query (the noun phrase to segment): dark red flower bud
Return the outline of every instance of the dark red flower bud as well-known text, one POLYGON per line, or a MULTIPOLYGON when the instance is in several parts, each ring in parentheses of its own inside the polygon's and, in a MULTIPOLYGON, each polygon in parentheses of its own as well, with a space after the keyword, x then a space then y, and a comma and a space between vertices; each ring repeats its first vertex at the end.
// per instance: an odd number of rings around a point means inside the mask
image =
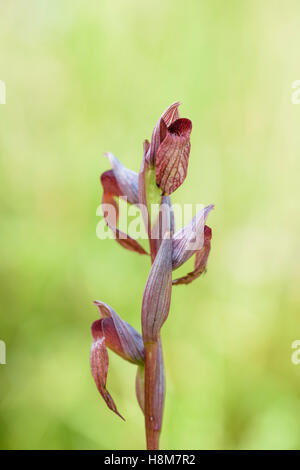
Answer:
POLYGON ((156 174, 156 181, 158 185, 162 190, 163 194, 171 194, 181 185, 186 178, 190 151, 190 136, 192 128, 192 122, 188 119, 178 119, 167 129, 165 138, 161 143, 158 149, 155 162, 156 174))
POLYGON ((192 128, 192 122, 188 119, 180 119, 178 111, 179 103, 175 102, 162 115, 155 127, 152 134, 151 144, 147 150, 146 159, 148 164, 155 167, 156 177, 156 184, 162 189, 162 194, 167 195, 172 193, 182 184, 186 177, 190 150, 190 136, 192 128))

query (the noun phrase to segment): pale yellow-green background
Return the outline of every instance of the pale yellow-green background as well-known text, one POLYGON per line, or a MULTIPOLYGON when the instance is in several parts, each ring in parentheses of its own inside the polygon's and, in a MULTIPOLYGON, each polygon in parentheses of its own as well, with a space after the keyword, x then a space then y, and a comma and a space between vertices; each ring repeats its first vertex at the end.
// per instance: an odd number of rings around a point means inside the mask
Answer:
POLYGON ((0 105, 0 179, 1 210, 0 247, 1 302, 0 337, 7 345, 7 365, 0 365, 0 448, 125 449, 144 448, 143 419, 134 394, 135 367, 110 354, 108 386, 126 420, 125 424, 107 409, 96 389, 89 371, 90 324, 99 316, 91 301, 98 298, 108 303, 139 330, 142 293, 149 269, 148 259, 123 250, 112 240, 100 241, 96 236, 96 211, 101 195, 98 175, 109 167, 102 152, 110 150, 134 171, 140 168, 143 138, 149 138, 159 114, 174 100, 182 101, 181 114, 193 120, 192 145, 188 177, 183 187, 176 191, 175 202, 215 204, 215 211, 208 217, 214 235, 207 275, 188 286, 173 289, 171 312, 162 332, 166 365, 167 391, 161 446, 168 449, 191 449, 300 448, 300 366, 291 364, 292 342, 300 337, 299 189, 300 107, 291 103, 292 83, 300 77, 300 6, 298 0, 192 0, 110 0, 104 1, 62 0, 0 0, 0 79, 7 83, 7 105, 0 105))

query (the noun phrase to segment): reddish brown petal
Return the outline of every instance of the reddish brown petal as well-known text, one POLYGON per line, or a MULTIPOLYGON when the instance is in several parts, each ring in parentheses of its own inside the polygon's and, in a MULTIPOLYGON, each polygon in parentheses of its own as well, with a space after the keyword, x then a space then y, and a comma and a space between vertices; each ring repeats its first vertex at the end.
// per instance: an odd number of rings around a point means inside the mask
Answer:
MULTIPOLYGON (((130 251, 136 252, 140 254, 148 254, 140 244, 134 239, 127 234, 122 231, 118 229, 117 225, 119 212, 117 203, 114 198, 114 194, 104 191, 102 200, 102 204, 103 214, 106 222, 108 226, 113 232, 115 234, 116 240, 120 245, 130 251)), ((105 178, 105 183, 106 187, 112 187, 112 180, 110 176, 106 175, 105 178)))
POLYGON ((118 204, 113 197, 126 197, 128 202, 132 204, 138 204, 138 174, 126 168, 115 156, 110 153, 105 154, 109 159, 113 169, 105 172, 101 175, 101 183, 103 187, 102 207, 105 220, 110 229, 112 230, 115 235, 117 242, 123 247, 130 251, 134 251, 140 254, 148 254, 138 242, 125 233, 118 229, 118 219, 119 213, 118 204))
POLYGON ((107 347, 121 357, 128 361, 132 362, 130 357, 126 354, 121 343, 118 333, 115 327, 114 322, 112 318, 104 318, 102 321, 102 327, 105 338, 105 340, 107 347))
POLYGON ((108 355, 105 343, 105 339, 104 334, 102 328, 102 320, 97 320, 99 321, 94 322, 92 326, 93 343, 92 343, 90 360, 91 364, 91 370, 97 387, 101 395, 109 408, 124 420, 122 416, 118 411, 116 406, 112 398, 106 388, 106 382, 109 362, 108 355))
POLYGON ((120 232, 117 228, 115 232, 116 236, 116 241, 124 248, 130 251, 131 251, 144 255, 148 255, 148 254, 140 244, 135 240, 128 235, 127 236, 124 232, 120 232))
POLYGON ((100 393, 109 408, 117 414, 122 417, 119 413, 114 402, 106 388, 106 382, 109 362, 107 350, 107 347, 126 360, 143 368, 144 366, 144 345, 141 335, 130 325, 126 322, 122 320, 110 306, 99 301, 94 302, 98 309, 100 314, 100 320, 94 322, 92 326, 92 331, 93 341, 91 351, 91 369, 95 382, 100 393))
POLYGON ((201 275, 206 269, 207 264, 211 246, 212 231, 210 227, 205 226, 204 231, 204 244, 202 248, 196 253, 195 262, 195 267, 194 271, 190 272, 186 276, 173 280, 173 285, 186 284, 190 283, 201 275))
POLYGON ((169 128, 166 136, 157 150, 155 162, 156 170, 156 181, 158 185, 162 190, 163 194, 170 194, 173 192, 182 184, 186 177, 190 150, 190 135, 192 128, 192 124, 190 120, 186 119, 179 119, 173 122, 169 128))
POLYGON ((179 115, 178 108, 180 104, 180 102, 175 102, 167 108, 164 112, 161 117, 164 121, 167 127, 169 127, 172 123, 178 119, 179 119, 179 115))
POLYGON ((196 215, 189 224, 185 226, 174 234, 172 242, 172 262, 173 270, 177 269, 183 264, 195 253, 199 251, 203 247, 205 240, 205 223, 209 213, 213 209, 214 205, 209 205, 196 214, 196 215))
POLYGON ((207 264, 208 258, 210 251, 211 248, 212 230, 209 226, 205 226, 204 230, 204 234, 205 240, 203 248, 197 252, 195 262, 195 269, 199 274, 200 275, 205 271, 207 264))
POLYGON ((175 102, 164 111, 157 123, 153 131, 152 135, 150 148, 146 158, 148 162, 154 166, 156 153, 161 143, 164 139, 167 133, 167 127, 171 125, 175 120, 179 118, 178 108, 180 104, 179 102, 175 102))
POLYGON ((104 154, 107 156, 111 164, 113 173, 117 184, 121 194, 114 194, 117 195, 121 195, 127 197, 128 202, 132 204, 138 204, 138 174, 135 172, 125 167, 114 155, 110 153, 104 154))
POLYGON ((116 196, 122 196, 123 194, 121 190, 118 185, 115 175, 113 170, 108 170, 102 174, 100 178, 104 193, 116 196))
POLYGON ((113 309, 106 303, 100 301, 96 301, 93 303, 97 306, 101 319, 108 319, 112 321, 105 323, 104 330, 105 336, 108 346, 115 352, 128 361, 138 365, 143 364, 144 358, 144 344, 141 335, 129 324, 121 319, 113 309), (106 336, 107 332, 109 336, 106 336))

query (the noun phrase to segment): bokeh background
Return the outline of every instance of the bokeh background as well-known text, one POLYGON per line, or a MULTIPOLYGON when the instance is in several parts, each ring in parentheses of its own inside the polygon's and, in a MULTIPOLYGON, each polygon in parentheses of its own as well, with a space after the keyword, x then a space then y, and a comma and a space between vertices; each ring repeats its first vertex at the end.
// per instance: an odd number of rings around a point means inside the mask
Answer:
POLYGON ((167 392, 161 446, 166 449, 300 449, 300 365, 291 364, 292 342, 300 337, 299 189, 300 107, 291 103, 292 83, 299 78, 300 2, 267 0, 189 0, 115 1, 8 0, 0 3, 0 79, 7 83, 7 105, 0 105, 1 204, 0 261, 0 338, 7 344, 7 365, 0 365, 0 448, 11 449, 144 449, 143 417, 137 405, 134 390, 135 367, 110 353, 108 387, 127 423, 123 423, 107 409, 95 387, 89 369, 90 325, 98 316, 92 301, 98 298, 110 304, 125 319, 139 329, 142 294, 149 269, 148 259, 124 250, 112 240, 101 241, 96 237, 97 211, 101 195, 99 174, 110 167, 102 152, 111 151, 136 172, 140 167, 143 138, 149 138, 158 116, 172 101, 182 101, 181 114, 193 120, 192 145, 188 179, 173 197, 174 202, 216 204, 208 220, 213 229, 213 244, 207 274, 188 286, 174 287, 170 317, 162 330, 167 376, 167 392))

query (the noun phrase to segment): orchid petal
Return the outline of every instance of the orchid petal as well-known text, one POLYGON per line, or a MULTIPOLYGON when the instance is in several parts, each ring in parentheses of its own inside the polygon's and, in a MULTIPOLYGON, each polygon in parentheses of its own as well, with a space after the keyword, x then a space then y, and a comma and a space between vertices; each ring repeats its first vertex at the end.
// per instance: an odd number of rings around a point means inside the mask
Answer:
POLYGON ((172 104, 164 111, 164 112, 161 117, 164 121, 167 127, 169 127, 172 123, 178 119, 179 119, 179 115, 178 108, 180 106, 180 102, 176 102, 172 104))
POLYGON ((140 254, 147 254, 143 247, 135 240, 127 234, 121 231, 117 228, 117 224, 119 213, 118 204, 113 197, 116 197, 126 196, 129 202, 134 203, 137 201, 137 193, 138 175, 130 170, 126 169, 117 159, 110 154, 111 161, 115 168, 115 169, 104 172, 101 176, 101 182, 103 189, 102 205, 103 213, 106 223, 113 232, 115 234, 116 240, 119 244, 130 251, 134 251, 140 254), (114 216, 110 217, 109 211, 104 210, 110 205, 114 216), (136 179, 132 174, 136 174, 136 179))
POLYGON ((164 139, 157 150, 155 162, 156 170, 156 181, 158 185, 162 190, 164 194, 170 194, 173 192, 182 184, 186 177, 190 150, 190 136, 192 128, 192 122, 188 119, 179 119, 172 123, 168 130, 164 139))
POLYGON ((122 195, 127 197, 128 202, 132 204, 138 204, 138 174, 131 170, 126 168, 112 153, 106 153, 105 155, 107 156, 111 164, 114 175, 119 188, 122 195))
MULTIPOLYGON (((100 318, 105 319, 111 319, 113 323, 114 332, 110 336, 111 340, 116 336, 122 347, 122 351, 119 355, 130 362, 134 363, 138 365, 144 362, 144 347, 142 337, 132 326, 125 321, 121 319, 113 309, 107 304, 103 302, 99 301, 95 301, 94 303, 97 307, 100 314, 100 318)), ((111 346, 108 344, 109 348, 111 346)))
POLYGON ((157 122, 153 130, 149 152, 147 152, 147 161, 154 166, 156 153, 162 141, 165 137, 167 132, 167 127, 169 127, 173 122, 179 118, 178 108, 180 104, 179 102, 175 102, 166 109, 161 116, 157 122))
POLYGON ((93 341, 91 349, 91 369, 95 382, 100 393, 109 408, 122 418, 111 396, 106 388, 106 383, 109 361, 107 347, 126 360, 143 368, 144 360, 144 347, 141 335, 130 325, 126 322, 122 320, 110 306, 100 301, 94 302, 98 309, 100 314, 100 320, 95 321, 92 325, 92 331, 93 341))
POLYGON ((123 194, 119 186, 113 170, 108 170, 101 174, 100 180, 103 188, 104 193, 113 195, 118 197, 123 196, 123 194))
POLYGON ((190 272, 186 276, 173 280, 173 285, 188 284, 197 278, 204 272, 206 271, 206 268, 210 251, 211 245, 212 231, 210 227, 206 226, 204 228, 204 242, 203 246, 196 254, 194 271, 190 272))
POLYGON ((201 210, 192 220, 189 224, 185 226, 174 234, 172 242, 172 262, 173 270, 177 269, 183 264, 195 253, 199 251, 203 247, 204 243, 204 229, 205 223, 209 213, 214 207, 213 205, 209 205, 201 210))
POLYGON ((108 355, 105 343, 105 339, 104 334, 102 328, 102 320, 97 320, 99 321, 94 322, 92 326, 93 343, 92 343, 90 360, 91 366, 91 371, 98 389, 101 395, 109 408, 124 420, 122 416, 118 411, 116 406, 111 396, 106 388, 106 382, 109 362, 108 355))

